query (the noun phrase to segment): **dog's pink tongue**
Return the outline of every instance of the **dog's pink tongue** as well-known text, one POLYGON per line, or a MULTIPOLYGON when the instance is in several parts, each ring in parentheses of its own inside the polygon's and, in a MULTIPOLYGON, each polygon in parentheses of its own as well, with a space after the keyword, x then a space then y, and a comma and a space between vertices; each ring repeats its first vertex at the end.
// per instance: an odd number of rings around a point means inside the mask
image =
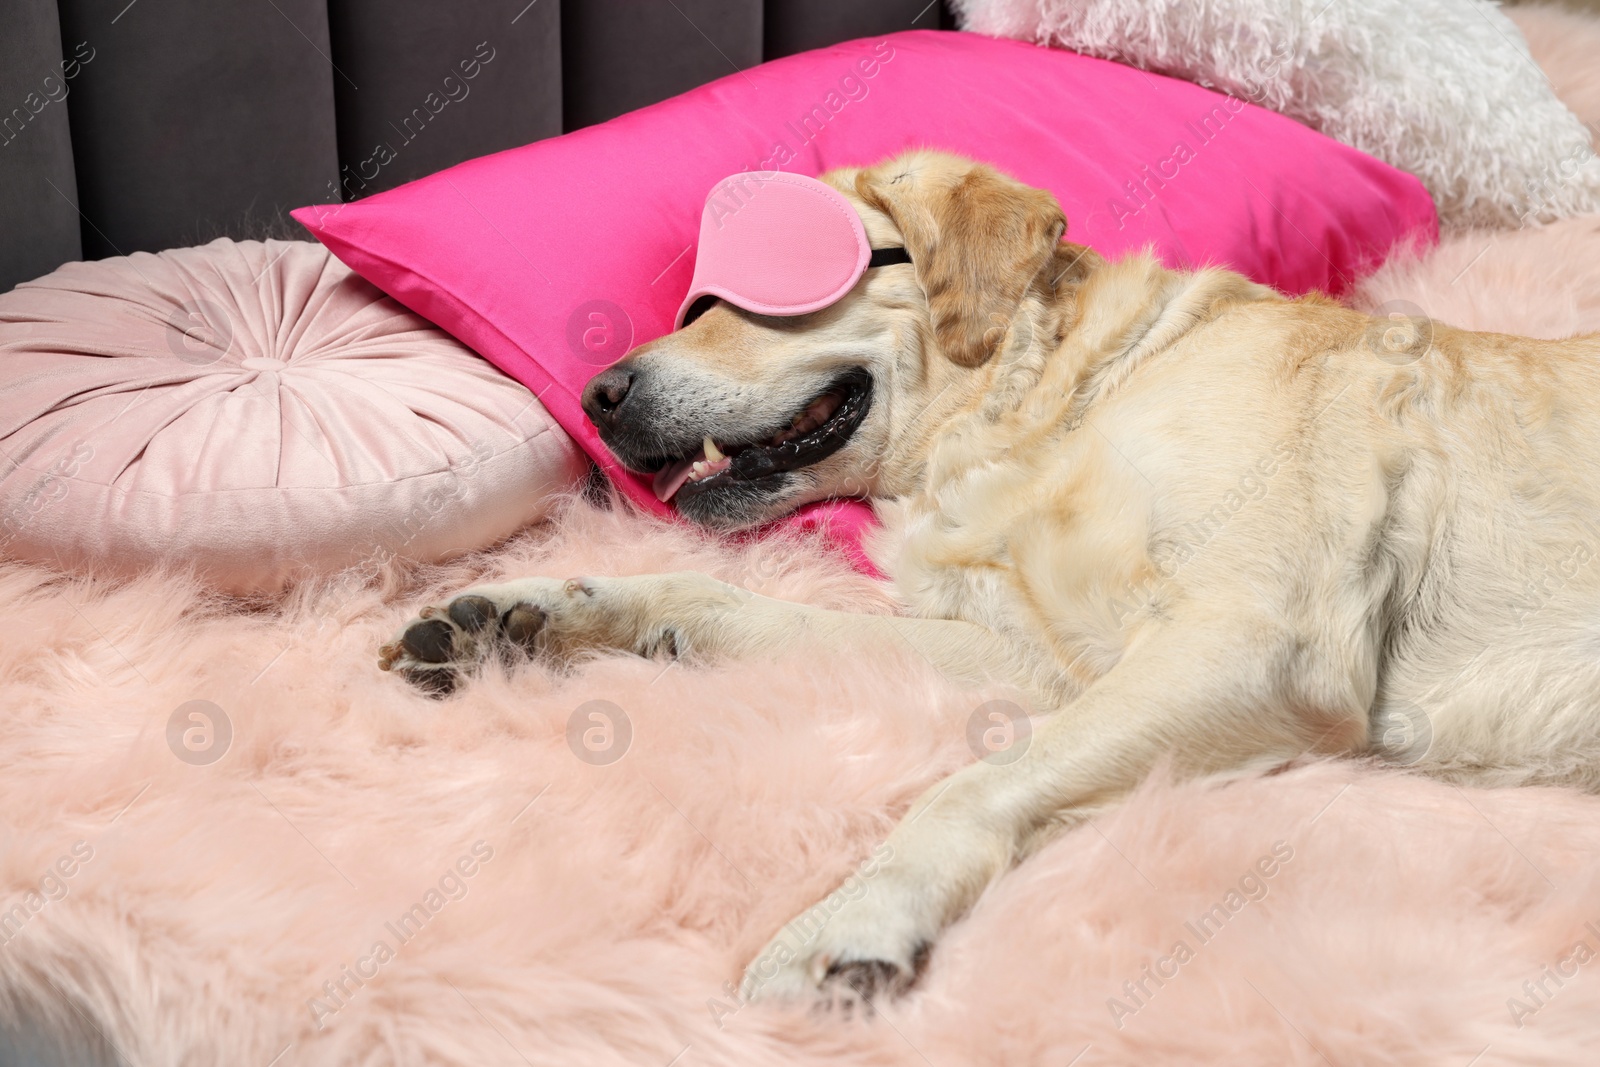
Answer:
POLYGON ((658 499, 663 502, 668 502, 689 479, 694 463, 704 457, 696 456, 667 465, 655 474, 653 482, 653 490, 658 499))

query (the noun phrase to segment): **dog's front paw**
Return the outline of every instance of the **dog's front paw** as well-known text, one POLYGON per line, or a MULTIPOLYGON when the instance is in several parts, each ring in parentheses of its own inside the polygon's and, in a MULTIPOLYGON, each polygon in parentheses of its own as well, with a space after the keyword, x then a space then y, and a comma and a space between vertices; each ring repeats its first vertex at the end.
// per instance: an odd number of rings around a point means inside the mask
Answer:
POLYGON ((545 579, 472 588, 442 605, 425 606, 394 640, 379 648, 379 669, 395 672, 424 691, 441 696, 450 694, 464 676, 492 654, 518 653, 534 657, 547 650, 550 642, 550 623, 557 597, 565 595, 564 584, 545 579))
POLYGON ((903 890, 875 884, 858 873, 833 894, 794 919, 776 935, 746 968, 740 992, 746 1000, 841 1000, 866 1001, 903 994, 914 983, 926 959, 936 932, 926 920, 926 902, 903 890))
POLYGON ((619 650, 646 656, 676 656, 687 648, 692 630, 703 642, 708 623, 747 602, 750 595, 701 574, 684 572, 664 575, 561 579, 531 578, 469 588, 444 605, 425 606, 380 653, 379 668, 397 672, 418 687, 437 695, 448 694, 483 661, 496 654, 534 656, 557 664, 587 650, 619 650))

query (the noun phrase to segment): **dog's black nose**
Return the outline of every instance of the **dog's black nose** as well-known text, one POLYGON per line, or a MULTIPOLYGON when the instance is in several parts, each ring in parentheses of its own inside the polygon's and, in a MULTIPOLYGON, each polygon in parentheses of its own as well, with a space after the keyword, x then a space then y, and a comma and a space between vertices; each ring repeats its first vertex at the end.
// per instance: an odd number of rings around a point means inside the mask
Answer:
POLYGON ((583 391, 581 405, 592 423, 603 429, 613 429, 619 417, 619 411, 630 390, 635 378, 633 371, 618 365, 603 371, 588 382, 583 391))

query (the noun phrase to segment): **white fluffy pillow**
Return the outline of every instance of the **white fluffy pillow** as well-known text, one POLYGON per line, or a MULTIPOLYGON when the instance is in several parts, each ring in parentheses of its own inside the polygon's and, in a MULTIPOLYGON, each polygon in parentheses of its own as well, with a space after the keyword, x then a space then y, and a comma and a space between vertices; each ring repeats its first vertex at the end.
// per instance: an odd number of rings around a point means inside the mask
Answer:
POLYGON ((1600 210, 1600 165, 1585 127, 1555 96, 1517 28, 1494 4, 1482 0, 951 0, 964 29, 1058 46, 1197 82, 1276 110, 1419 177, 1431 191, 1446 226, 1514 226, 1600 210))

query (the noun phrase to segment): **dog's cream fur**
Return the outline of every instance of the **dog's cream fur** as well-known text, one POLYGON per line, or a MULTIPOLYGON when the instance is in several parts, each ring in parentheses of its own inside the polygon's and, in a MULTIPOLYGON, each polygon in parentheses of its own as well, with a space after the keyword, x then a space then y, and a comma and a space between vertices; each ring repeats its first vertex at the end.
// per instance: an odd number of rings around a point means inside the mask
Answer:
MULTIPOLYGON (((1376 321, 1316 296, 1291 300, 1228 271, 1170 272, 1143 255, 1111 263, 1060 238, 1065 223, 1053 198, 963 159, 919 151, 870 169, 824 176, 857 206, 875 246, 905 242, 915 263, 874 269, 836 306, 793 320, 763 319, 720 304, 687 328, 636 350, 627 363, 664 398, 631 417, 669 419, 724 441, 770 432, 849 365, 870 370, 874 405, 848 445, 822 462, 782 477, 741 515, 753 524, 807 500, 863 490, 877 500, 886 528, 876 553, 907 608, 903 618, 836 614, 755 596, 697 574, 514 582, 468 590, 504 612, 531 607, 542 616, 536 647, 555 654, 594 646, 687 656, 751 656, 804 639, 836 650, 845 669, 872 669, 859 653, 875 639, 905 639, 954 676, 1010 681, 1048 715, 1019 759, 979 761, 929 790, 890 837, 868 891, 806 937, 781 932, 745 974, 749 995, 809 995, 837 981, 867 992, 910 982, 920 954, 997 877, 1044 839, 1124 795, 1159 763, 1189 775, 1268 769, 1307 753, 1371 754, 1463 781, 1600 785, 1600 338, 1550 342, 1467 332, 1420 320, 1376 321)), ((457 627, 449 666, 472 662, 491 642, 457 627)), ((399 641, 385 650, 385 663, 425 670, 399 641)))

